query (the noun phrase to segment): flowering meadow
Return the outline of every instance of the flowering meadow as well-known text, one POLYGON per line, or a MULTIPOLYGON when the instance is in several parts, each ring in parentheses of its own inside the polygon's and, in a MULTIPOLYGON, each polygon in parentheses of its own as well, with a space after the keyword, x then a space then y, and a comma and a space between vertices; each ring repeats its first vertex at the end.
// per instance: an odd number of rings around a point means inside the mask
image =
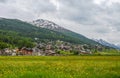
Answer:
POLYGON ((120 78, 120 56, 0 56, 0 78, 120 78))

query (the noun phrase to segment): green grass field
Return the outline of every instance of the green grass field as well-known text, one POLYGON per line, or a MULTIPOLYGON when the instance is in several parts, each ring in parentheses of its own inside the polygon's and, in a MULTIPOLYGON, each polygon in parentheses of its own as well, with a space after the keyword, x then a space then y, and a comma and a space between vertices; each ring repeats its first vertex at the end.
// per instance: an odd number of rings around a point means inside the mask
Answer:
POLYGON ((17 57, 18 56, 11 57, 13 56, 6 57, 8 56, 1 56, 0 59, 0 78, 120 78, 120 56, 19 56, 17 57))

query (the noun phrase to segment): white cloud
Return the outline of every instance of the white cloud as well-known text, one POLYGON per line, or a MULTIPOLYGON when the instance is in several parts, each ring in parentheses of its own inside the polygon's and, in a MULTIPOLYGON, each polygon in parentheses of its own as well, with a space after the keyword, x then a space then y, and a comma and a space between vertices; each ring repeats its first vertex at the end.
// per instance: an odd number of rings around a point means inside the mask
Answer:
POLYGON ((60 6, 59 5, 59 0, 50 0, 51 4, 52 2, 54 6, 55 5, 57 10, 59 10, 60 6))
POLYGON ((102 4, 100 3, 102 3, 106 0, 94 0, 94 3, 100 5, 102 4))
POLYGON ((113 5, 115 3, 120 3, 120 0, 95 0, 93 1, 95 4, 102 5, 103 4, 109 6, 113 5))

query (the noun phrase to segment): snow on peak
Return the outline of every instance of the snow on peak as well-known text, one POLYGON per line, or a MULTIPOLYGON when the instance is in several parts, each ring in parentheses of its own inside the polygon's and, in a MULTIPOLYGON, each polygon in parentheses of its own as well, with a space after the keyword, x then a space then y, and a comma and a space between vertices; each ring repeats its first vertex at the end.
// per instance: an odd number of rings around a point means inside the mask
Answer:
POLYGON ((32 22, 30 23, 39 27, 46 28, 52 30, 65 29, 56 24, 50 21, 41 19, 37 19, 39 20, 35 20, 32 22))
POLYGON ((111 47, 118 49, 120 49, 120 47, 114 44, 108 42, 102 39, 95 39, 93 40, 103 45, 111 47))

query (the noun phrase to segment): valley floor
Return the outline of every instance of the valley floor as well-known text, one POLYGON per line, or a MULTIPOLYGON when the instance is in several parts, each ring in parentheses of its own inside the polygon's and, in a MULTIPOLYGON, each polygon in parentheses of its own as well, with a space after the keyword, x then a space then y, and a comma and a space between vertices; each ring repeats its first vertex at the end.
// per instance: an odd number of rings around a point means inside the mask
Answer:
POLYGON ((0 78, 120 78, 120 56, 0 56, 0 78))

